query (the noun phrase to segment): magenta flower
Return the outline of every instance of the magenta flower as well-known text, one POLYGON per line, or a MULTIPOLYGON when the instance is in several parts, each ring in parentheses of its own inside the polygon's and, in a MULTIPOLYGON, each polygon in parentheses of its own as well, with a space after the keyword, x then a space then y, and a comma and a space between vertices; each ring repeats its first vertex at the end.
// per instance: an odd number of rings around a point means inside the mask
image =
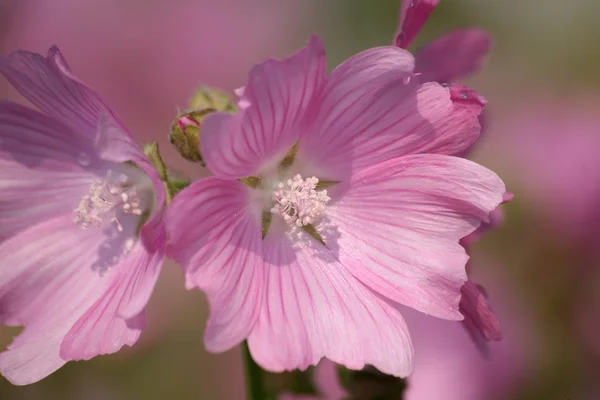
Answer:
POLYGON ((100 354, 112 353, 136 342, 144 326, 144 309, 160 271, 166 240, 162 211, 165 200, 164 188, 159 176, 115 114, 96 93, 73 76, 59 50, 52 47, 47 57, 24 51, 14 52, 0 58, 0 70, 19 92, 42 112, 9 102, 0 103, 0 247, 0 321, 9 325, 22 325, 26 328, 0 356, 0 370, 7 379, 19 385, 35 382, 49 375, 70 360, 88 359, 100 354))
POLYGON ((454 107, 449 90, 436 83, 421 84, 413 79, 414 59, 407 51, 391 46, 371 49, 349 58, 326 77, 326 60, 321 42, 314 36, 306 48, 282 61, 269 60, 252 69, 247 86, 241 92, 238 114, 215 113, 205 118, 200 147, 213 176, 196 182, 176 196, 168 212, 167 225, 171 237, 167 252, 185 268, 187 288, 198 287, 207 292, 211 311, 205 334, 205 345, 212 352, 226 351, 247 338, 252 357, 263 367, 274 372, 310 366, 324 357, 357 370, 370 363, 388 375, 407 376, 413 369, 413 350, 406 325, 397 307, 399 302, 440 318, 462 320, 459 310, 460 290, 466 280, 465 265, 468 257, 458 240, 475 230, 501 202, 506 186, 493 172, 464 159, 442 155, 456 153, 469 146, 479 135, 477 117, 454 107))

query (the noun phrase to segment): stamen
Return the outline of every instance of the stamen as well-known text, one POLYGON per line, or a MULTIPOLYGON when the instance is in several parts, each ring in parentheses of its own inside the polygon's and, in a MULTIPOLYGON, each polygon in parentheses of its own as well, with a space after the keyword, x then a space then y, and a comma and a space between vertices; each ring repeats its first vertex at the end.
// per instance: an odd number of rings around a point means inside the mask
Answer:
POLYGON ((123 227, 118 219, 117 214, 120 210, 126 214, 141 215, 143 210, 140 207, 140 199, 135 187, 127 184, 127 176, 123 174, 116 180, 110 178, 110 172, 105 180, 94 180, 91 185, 88 193, 81 200, 78 206, 73 210, 74 216, 74 222, 82 228, 94 227, 99 228, 108 223, 114 223, 119 232, 123 232, 123 227))
POLYGON ((315 223, 325 210, 325 206, 330 200, 326 190, 318 191, 315 190, 319 181, 316 177, 312 177, 304 179, 298 174, 291 179, 287 180, 286 184, 279 183, 276 190, 273 191, 272 199, 276 202, 271 210, 272 214, 280 214, 289 225, 300 227, 315 223))

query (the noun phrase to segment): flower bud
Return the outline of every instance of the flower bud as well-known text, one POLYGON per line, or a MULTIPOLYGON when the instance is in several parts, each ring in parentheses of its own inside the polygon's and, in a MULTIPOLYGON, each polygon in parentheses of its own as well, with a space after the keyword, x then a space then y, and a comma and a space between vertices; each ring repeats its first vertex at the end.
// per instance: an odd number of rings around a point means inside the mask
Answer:
POLYGON ((198 162, 205 166, 199 147, 199 138, 201 126, 205 117, 211 113, 217 111, 234 113, 237 109, 227 94, 223 91, 204 87, 200 87, 195 91, 190 102, 190 110, 179 115, 175 120, 172 126, 170 136, 170 141, 175 147, 181 156, 190 161, 194 162, 198 162))
POLYGON ((205 164, 200 152, 199 143, 200 127, 204 118, 211 113, 217 110, 209 108, 203 110, 184 113, 178 116, 175 120, 171 128, 170 141, 175 147, 181 156, 190 161, 195 162, 199 162, 203 167, 205 164))

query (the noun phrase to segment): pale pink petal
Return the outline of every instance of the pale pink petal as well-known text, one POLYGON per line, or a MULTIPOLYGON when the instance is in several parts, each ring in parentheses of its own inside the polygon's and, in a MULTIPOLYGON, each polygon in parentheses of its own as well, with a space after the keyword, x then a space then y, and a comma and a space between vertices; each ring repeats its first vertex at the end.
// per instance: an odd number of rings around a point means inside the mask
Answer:
POLYGON ((261 303, 264 283, 264 268, 262 259, 260 214, 261 208, 253 209, 251 201, 252 190, 239 182, 214 178, 207 178, 196 182, 175 197, 168 211, 167 224, 170 236, 169 255, 181 264, 185 271, 187 288, 200 287, 207 294, 210 306, 210 314, 205 334, 205 343, 208 350, 218 352, 227 350, 238 344, 248 336, 257 318, 261 303))
POLYGON ((342 191, 343 196, 328 208, 328 213, 339 232, 326 233, 324 238, 328 248, 337 253, 342 264, 361 281, 383 296, 426 313, 442 318, 459 320, 463 318, 459 311, 460 290, 467 278, 465 268, 468 257, 459 240, 476 229, 502 201, 505 187, 500 178, 487 169, 465 159, 440 155, 414 155, 391 160, 355 175, 350 182, 331 187, 330 195, 336 199, 342 191))
POLYGON ((131 136, 117 115, 96 92, 74 76, 61 53, 56 47, 52 47, 45 58, 40 54, 24 51, 16 51, 0 57, 0 71, 7 79, 22 95, 43 112, 72 129, 68 133, 71 137, 78 136, 85 139, 95 141, 98 153, 107 156, 103 158, 116 162, 131 160, 133 154, 143 157, 139 146, 131 136))
POLYGON ((140 240, 134 249, 120 265, 115 268, 120 268, 122 277, 115 279, 127 283, 127 287, 117 314, 124 319, 132 318, 141 313, 146 306, 157 282, 165 255, 167 236, 163 213, 159 211, 154 214, 140 230, 140 240))
POLYGON ((9 325, 24 325, 25 329, 0 356, 0 372, 13 383, 21 385, 36 382, 62 366, 66 362, 58 356, 60 343, 71 327, 102 294, 110 282, 110 273, 102 274, 93 266, 99 261, 98 251, 105 238, 101 230, 95 229, 82 230, 73 223, 72 216, 68 215, 53 219, 24 231, 0 244, 0 258, 6 268, 0 268, 0 321, 9 325))
POLYGON ((401 48, 407 48, 420 30, 429 17, 431 13, 438 4, 440 0, 402 0, 402 4, 400 12, 400 17, 398 31, 395 40, 395 45, 401 48))
POLYGON ((491 36, 481 29, 473 28, 455 31, 441 37, 418 51, 416 55, 416 64, 415 71, 420 74, 421 82, 433 81, 442 82, 450 82, 467 76, 481 68, 482 64, 490 49, 491 43, 491 36))
POLYGON ((96 129, 100 116, 105 114, 118 121, 118 117, 95 92, 73 76, 64 58, 56 47, 51 47, 46 57, 39 54, 26 51, 15 51, 4 56, 0 57, 0 71, 15 88, 28 100, 43 112, 59 120, 74 129, 74 134, 90 137, 96 133, 96 129))
MULTIPOLYGON (((139 337, 144 327, 145 321, 143 309, 144 303, 141 312, 129 319, 125 319, 118 316, 119 310, 129 299, 130 294, 129 287, 131 277, 126 268, 121 265, 113 267, 120 270, 112 279, 110 285, 97 301, 79 318, 65 336, 60 348, 60 357, 65 360, 87 360, 99 355, 115 353, 125 345, 133 345, 139 337)), ((128 256, 124 262, 131 262, 128 256)))
POLYGON ((0 192, 0 242, 14 234, 33 225, 38 222, 61 214, 71 212, 88 189, 94 176, 93 171, 101 168, 104 163, 96 158, 91 142, 72 134, 68 127, 44 115, 17 104, 6 102, 0 102, 0 192))
POLYGON ((465 316, 462 322, 470 336, 483 354, 487 355, 488 351, 486 341, 497 341, 502 339, 502 334, 500 324, 489 303, 485 292, 483 288, 475 283, 469 278, 461 289, 462 295, 460 303, 460 312, 465 316))
POLYGON ((259 170, 284 157, 298 139, 299 134, 298 125, 314 92, 319 89, 326 73, 326 63, 324 49, 319 39, 313 36, 307 46, 298 52, 282 61, 270 60, 256 66, 250 71, 248 83, 240 100, 240 111, 235 115, 224 113, 214 113, 208 116, 203 123, 201 139, 201 151, 208 166, 215 175, 224 178, 236 178, 258 174, 259 170))
POLYGON ((354 278, 336 259, 335 255, 315 240, 304 233, 292 239, 275 229, 264 240, 264 254, 267 277, 263 303, 258 320, 248 339, 249 347, 254 360, 265 369, 275 372, 299 368, 304 369, 319 362, 324 357, 353 369, 359 369, 369 364, 388 374, 405 377, 412 372, 413 362, 412 346, 405 322, 396 307, 379 297, 354 278))
POLYGON ((436 83, 419 84, 412 76, 413 58, 407 51, 394 47, 382 47, 368 50, 351 58, 334 70, 327 80, 320 95, 314 98, 308 115, 310 119, 300 140, 297 158, 302 174, 318 176, 330 180, 343 180, 363 169, 395 157, 417 153, 431 153, 454 154, 467 148, 478 138, 480 129, 476 114, 469 109, 455 106, 448 89, 436 83))
MULTIPOLYGON (((487 100, 475 91, 462 84, 457 83, 443 84, 449 88, 451 97, 455 110, 453 114, 458 117, 448 120, 448 126, 465 124, 461 129, 479 131, 479 139, 484 132, 486 125, 485 108, 487 104, 487 100), (470 116, 472 115, 477 116, 477 124, 470 116)), ((478 141, 474 141, 471 145, 451 155, 462 157, 467 157, 472 151, 478 141)), ((451 129, 457 129, 456 127, 451 129)))

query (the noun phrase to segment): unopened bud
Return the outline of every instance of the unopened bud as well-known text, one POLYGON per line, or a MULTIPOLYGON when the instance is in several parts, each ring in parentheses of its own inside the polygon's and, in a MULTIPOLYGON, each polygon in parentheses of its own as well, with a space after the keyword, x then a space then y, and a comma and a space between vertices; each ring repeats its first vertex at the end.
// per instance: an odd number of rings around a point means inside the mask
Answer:
POLYGON ((170 135, 170 141, 175 147, 181 156, 190 161, 200 163, 203 167, 205 164, 199 147, 200 141, 200 134, 201 128, 204 118, 211 113, 218 111, 232 113, 236 112, 236 108, 227 94, 221 90, 199 87, 194 93, 190 102, 189 110, 179 115, 173 123, 170 135))
POLYGON ((171 129, 170 140, 181 156, 190 161, 194 162, 198 162, 205 166, 205 164, 200 152, 199 143, 200 127, 205 117, 211 113, 217 111, 214 109, 206 109, 198 111, 194 111, 182 114, 177 117, 174 122, 171 129))

